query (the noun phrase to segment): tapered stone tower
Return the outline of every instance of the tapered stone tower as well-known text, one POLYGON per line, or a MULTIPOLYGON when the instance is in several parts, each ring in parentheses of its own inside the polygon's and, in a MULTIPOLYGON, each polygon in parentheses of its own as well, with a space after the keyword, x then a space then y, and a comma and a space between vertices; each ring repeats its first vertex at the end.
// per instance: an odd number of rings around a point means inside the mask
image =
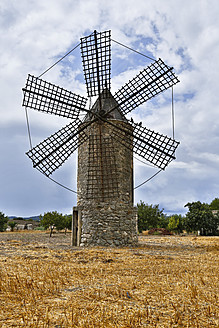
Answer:
MULTIPOLYGON (((133 152, 131 148, 126 148, 121 142, 120 138, 115 137, 112 130, 116 125, 118 129, 132 131, 132 127, 121 113, 115 100, 108 90, 104 90, 101 95, 92 108, 91 111, 103 117, 104 114, 114 108, 105 118, 107 123, 102 120, 95 121, 83 131, 90 137, 78 147, 78 173, 77 186, 78 192, 77 207, 80 214, 80 222, 78 226, 80 230, 78 244, 82 246, 91 245, 116 246, 121 246, 133 244, 137 242, 136 220, 136 210, 133 206, 133 152)), ((84 125, 93 118, 88 114, 83 123, 84 125)), ((129 143, 132 143, 132 136, 128 135, 129 143)))

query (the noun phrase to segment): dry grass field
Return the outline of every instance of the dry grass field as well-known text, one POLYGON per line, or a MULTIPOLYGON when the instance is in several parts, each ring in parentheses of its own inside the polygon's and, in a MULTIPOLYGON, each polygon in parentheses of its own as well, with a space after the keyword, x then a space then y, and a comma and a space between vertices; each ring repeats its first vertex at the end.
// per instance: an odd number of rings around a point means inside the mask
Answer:
POLYGON ((218 299, 219 291, 219 260, 218 256, 219 248, 219 237, 211 237, 143 236, 139 237, 139 246, 134 248, 103 248, 99 247, 86 249, 70 247, 70 235, 56 234, 51 238, 44 232, 18 232, 14 233, 0 233, 0 327, 51 327, 55 328, 68 327, 98 328, 115 327, 131 328, 138 327, 219 327, 218 299))

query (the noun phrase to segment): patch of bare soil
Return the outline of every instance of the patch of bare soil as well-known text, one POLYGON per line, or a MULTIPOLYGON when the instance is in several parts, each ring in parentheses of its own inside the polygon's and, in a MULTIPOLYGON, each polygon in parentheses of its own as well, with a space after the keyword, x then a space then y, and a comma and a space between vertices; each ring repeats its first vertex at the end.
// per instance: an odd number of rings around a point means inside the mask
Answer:
POLYGON ((102 328, 109 327, 201 327, 219 327, 218 310, 219 280, 218 237, 139 236, 139 246, 134 248, 106 248, 102 247, 80 248, 70 246, 70 234, 54 234, 52 238, 44 232, 16 232, 14 233, 0 233, 0 327, 52 327, 56 328, 65 327, 98 327, 102 328))

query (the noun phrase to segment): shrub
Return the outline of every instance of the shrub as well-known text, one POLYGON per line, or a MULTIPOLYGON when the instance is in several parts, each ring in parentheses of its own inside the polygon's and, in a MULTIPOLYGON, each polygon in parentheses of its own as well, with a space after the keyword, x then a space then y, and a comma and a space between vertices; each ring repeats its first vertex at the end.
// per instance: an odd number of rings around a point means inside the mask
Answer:
POLYGON ((154 229, 150 229, 148 232, 149 235, 172 235, 172 233, 168 230, 164 228, 152 228, 154 229))
POLYGON ((4 213, 0 212, 0 232, 1 232, 5 231, 7 227, 8 218, 7 215, 6 217, 4 213))

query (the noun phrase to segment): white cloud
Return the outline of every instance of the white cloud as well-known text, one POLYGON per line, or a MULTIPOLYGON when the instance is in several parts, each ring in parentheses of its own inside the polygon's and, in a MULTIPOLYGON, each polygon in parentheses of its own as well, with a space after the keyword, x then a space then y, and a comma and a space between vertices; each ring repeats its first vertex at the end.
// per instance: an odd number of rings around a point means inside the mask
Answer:
MULTIPOLYGON (((136 190, 136 201, 142 199, 149 203, 159 203, 168 211, 185 211, 184 206, 186 202, 194 200, 209 202, 218 196, 218 145, 219 137, 218 126, 219 116, 218 103, 219 39, 218 28, 219 5, 217 0, 208 1, 204 0, 185 1, 173 0, 166 1, 156 0, 149 2, 140 0, 84 1, 68 0, 10 1, 2 0, 0 6, 1 49, 0 58, 0 90, 1 115, 0 128, 1 138, 0 149, 2 156, 0 174, 4 187, 1 194, 0 210, 4 211, 9 215, 29 215, 48 210, 66 211, 76 204, 76 198, 66 191, 61 189, 32 169, 31 164, 23 153, 29 148, 28 143, 24 110, 21 106, 22 100, 22 91, 28 72, 37 76, 81 41, 80 37, 87 35, 95 29, 99 30, 112 29, 112 38, 130 47, 157 58, 161 57, 168 65, 173 66, 181 82, 174 87, 175 101, 175 136, 181 143, 177 151, 177 160, 143 187, 136 190)), ((171 94, 168 90, 154 102, 150 100, 143 106, 130 114, 134 120, 143 122, 147 127, 171 136, 171 94)), ((86 95, 85 88, 80 75, 82 67, 78 67, 80 60, 79 47, 70 57, 47 73, 42 78, 79 94, 86 95)), ((113 93, 137 73, 144 63, 137 57, 131 54, 129 65, 126 61, 130 52, 113 43, 113 55, 120 53, 120 65, 114 67, 114 74, 120 68, 123 73, 112 78, 112 87, 113 93)), ((30 110, 30 118, 33 137, 37 143, 66 124, 66 120, 30 110)), ((56 175, 68 185, 75 184, 75 162, 70 167, 67 162, 56 175)), ((154 174, 156 170, 137 163, 136 182, 141 182, 154 174)))

